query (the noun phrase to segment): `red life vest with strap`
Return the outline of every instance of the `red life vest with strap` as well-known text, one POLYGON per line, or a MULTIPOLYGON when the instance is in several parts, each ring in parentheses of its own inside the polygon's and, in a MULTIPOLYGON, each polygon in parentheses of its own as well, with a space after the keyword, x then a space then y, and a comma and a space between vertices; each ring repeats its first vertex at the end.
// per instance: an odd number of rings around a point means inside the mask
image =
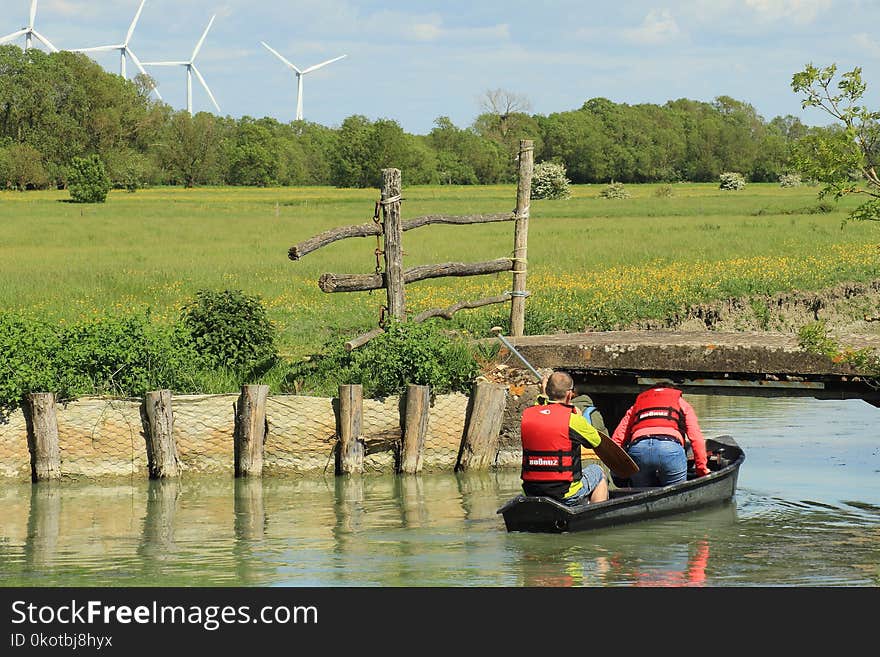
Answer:
POLYGON ((569 428, 570 417, 575 411, 574 407, 558 403, 527 407, 523 413, 521 423, 521 433, 523 456, 521 477, 525 481, 557 481, 570 482, 574 480, 574 475, 581 476, 581 446, 570 439, 569 428))
POLYGON ((656 430, 657 435, 667 435, 669 428, 684 436, 686 432, 684 415, 680 406, 681 391, 673 388, 653 388, 638 395, 632 409, 624 443, 625 446, 632 438, 634 430, 649 427, 656 430))

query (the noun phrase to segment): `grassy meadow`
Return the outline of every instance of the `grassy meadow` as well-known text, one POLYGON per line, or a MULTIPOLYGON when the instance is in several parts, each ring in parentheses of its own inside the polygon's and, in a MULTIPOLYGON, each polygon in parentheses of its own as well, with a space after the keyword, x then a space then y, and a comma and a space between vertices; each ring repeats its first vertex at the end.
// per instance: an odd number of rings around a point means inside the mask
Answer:
MULTIPOLYGON (((261 297, 279 331, 282 353, 293 359, 319 350, 327 340, 347 340, 377 325, 385 291, 325 294, 316 285, 321 273, 367 273, 375 270, 376 238, 353 238, 337 242, 293 262, 287 256, 289 247, 332 227, 371 222, 378 190, 315 188, 153 188, 130 193, 113 190, 104 205, 69 204, 67 192, 0 192, 0 309, 71 322, 95 316, 149 308, 157 322, 174 318, 198 289, 236 289, 261 297)), ((880 277, 880 234, 875 223, 841 222, 859 199, 845 199, 820 213, 816 187, 782 188, 775 184, 750 184, 741 191, 721 191, 716 184, 627 185, 631 199, 601 199, 602 185, 575 185, 570 200, 532 201, 528 251, 527 333, 608 329, 642 317, 661 317, 690 304, 731 297, 791 290, 817 290, 840 281, 864 281, 880 277)), ((513 222, 464 226, 429 226, 404 233, 405 267, 450 261, 471 262, 513 255, 513 222)), ((465 214, 507 212, 515 205, 515 186, 406 186, 404 177, 403 220, 427 214, 465 214)), ((510 273, 488 276, 426 280, 407 287, 408 313, 498 294, 511 289, 510 273)), ((432 319, 485 336, 494 323, 507 324, 509 305, 459 311, 454 320, 432 319)))

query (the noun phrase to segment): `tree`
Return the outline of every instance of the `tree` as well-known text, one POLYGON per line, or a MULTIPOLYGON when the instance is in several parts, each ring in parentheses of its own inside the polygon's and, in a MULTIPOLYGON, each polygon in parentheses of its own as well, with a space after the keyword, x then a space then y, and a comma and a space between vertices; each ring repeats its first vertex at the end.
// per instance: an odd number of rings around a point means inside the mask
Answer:
POLYGON ((860 66, 842 74, 834 84, 837 69, 836 63, 821 69, 810 64, 792 77, 792 90, 803 95, 802 106, 819 108, 839 121, 838 130, 817 130, 799 140, 795 150, 795 160, 799 170, 808 178, 814 179, 824 184, 819 193, 820 198, 831 194, 837 199, 852 194, 868 196, 868 200, 851 212, 850 217, 855 219, 880 221, 880 178, 877 173, 880 148, 880 112, 870 110, 859 102, 868 87, 862 79, 860 66))
POLYGON ((104 203, 111 186, 111 182, 105 166, 99 156, 92 155, 84 158, 74 157, 71 164, 68 176, 68 182, 71 198, 78 203, 104 203))
POLYGON ((33 148, 26 144, 13 144, 5 148, 0 148, 0 188, 7 186, 20 191, 24 191, 30 188, 45 188, 49 182, 48 176, 42 163, 41 154, 33 148))

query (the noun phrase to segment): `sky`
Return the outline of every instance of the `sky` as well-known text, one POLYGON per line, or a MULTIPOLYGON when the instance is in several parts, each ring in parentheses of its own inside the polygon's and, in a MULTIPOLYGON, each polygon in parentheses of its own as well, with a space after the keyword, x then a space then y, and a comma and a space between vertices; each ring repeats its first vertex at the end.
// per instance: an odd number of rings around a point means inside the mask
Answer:
MULTIPOLYGON (((487 91, 500 89, 526 100, 529 113, 545 115, 577 109, 590 98, 605 97, 618 104, 662 103, 681 98, 710 102, 722 94, 752 105, 765 120, 793 114, 809 125, 826 125, 834 121, 816 109, 802 109, 800 98, 790 87, 792 75, 811 63, 817 66, 836 64, 841 73, 860 66, 868 88, 864 102, 873 109, 880 107, 880 30, 880 3, 876 0, 718 0, 591 2, 584 0, 433 0, 404 2, 343 0, 147 0, 128 46, 141 61, 188 60, 212 16, 216 17, 195 62, 226 116, 273 117, 285 123, 296 118, 296 74, 261 45, 263 40, 301 70, 344 54, 345 58, 303 76, 303 119, 334 128, 355 113, 371 120, 393 119, 410 134, 427 134, 442 115, 464 129, 479 115, 487 91)), ((61 50, 122 43, 142 0, 39 0, 34 28, 61 50)), ((147 67, 165 101, 177 109, 186 108, 185 75, 183 68, 147 67)), ((27 25, 32 0, 0 0, 0 38, 27 25)), ((194 79, 193 111, 217 111, 194 79)), ((110 72, 119 73, 119 55, 93 52, 90 56, 110 72)), ((129 62, 128 77, 138 72, 129 62)), ((23 36, 11 43, 24 46, 23 36)))

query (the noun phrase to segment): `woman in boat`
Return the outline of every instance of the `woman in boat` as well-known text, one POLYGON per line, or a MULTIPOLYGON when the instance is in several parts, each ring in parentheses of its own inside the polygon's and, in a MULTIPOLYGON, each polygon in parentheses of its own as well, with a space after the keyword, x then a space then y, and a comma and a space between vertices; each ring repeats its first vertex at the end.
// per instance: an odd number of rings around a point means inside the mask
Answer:
POLYGON ((560 371, 553 373, 542 382, 543 393, 534 405, 525 409, 521 421, 521 436, 523 453, 522 476, 524 493, 529 496, 546 496, 571 505, 587 502, 599 502, 608 499, 608 484, 603 469, 597 464, 581 465, 581 447, 594 448, 602 442, 598 432, 571 402, 574 392, 573 379, 568 373, 560 371))
POLYGON ((636 487, 669 485, 687 480, 687 458, 684 441, 689 438, 693 453, 696 476, 709 475, 705 442, 694 408, 682 397, 682 392, 676 388, 656 386, 648 389, 639 394, 618 425, 611 438, 629 454, 639 467, 639 471, 630 478, 630 483, 636 487))

